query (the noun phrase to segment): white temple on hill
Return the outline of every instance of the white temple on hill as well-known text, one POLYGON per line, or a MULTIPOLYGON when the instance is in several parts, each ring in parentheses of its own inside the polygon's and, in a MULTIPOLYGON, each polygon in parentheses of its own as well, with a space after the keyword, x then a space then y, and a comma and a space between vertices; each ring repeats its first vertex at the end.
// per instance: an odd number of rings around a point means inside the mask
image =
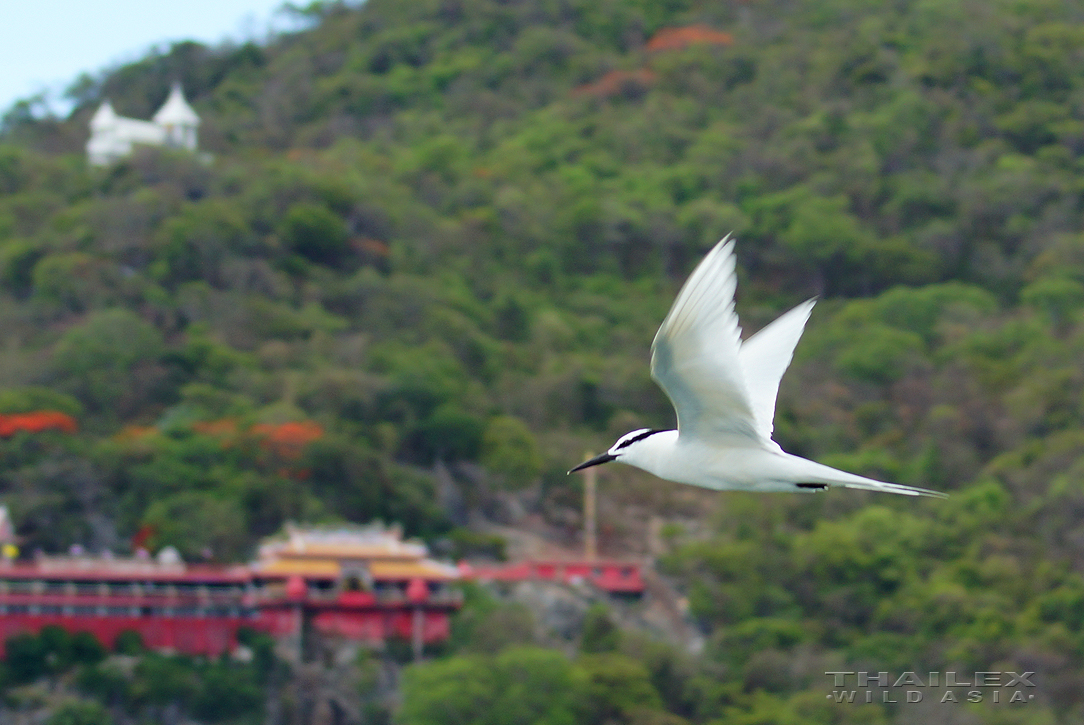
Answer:
POLYGON ((170 147, 195 151, 197 147, 197 129, 201 120, 185 99, 180 84, 175 82, 166 101, 149 122, 117 115, 108 99, 103 102, 90 121, 90 137, 86 146, 89 163, 93 165, 107 165, 130 154, 134 145, 138 144, 170 147))

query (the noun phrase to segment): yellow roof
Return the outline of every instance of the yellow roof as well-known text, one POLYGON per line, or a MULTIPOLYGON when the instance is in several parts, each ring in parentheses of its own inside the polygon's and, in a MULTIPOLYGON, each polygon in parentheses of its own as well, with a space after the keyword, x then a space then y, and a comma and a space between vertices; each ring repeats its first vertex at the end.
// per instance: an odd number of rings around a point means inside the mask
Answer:
POLYGON ((457 575, 452 568, 431 561, 403 562, 394 562, 372 561, 369 566, 370 572, 374 579, 404 579, 415 578, 448 580, 457 578, 457 575))
POLYGON ((298 575, 309 578, 338 578, 341 572, 339 562, 331 561, 324 561, 284 559, 262 561, 255 567, 261 575, 272 576, 287 576, 298 575))
MULTIPOLYGON (((433 561, 409 561, 405 562, 387 561, 372 561, 368 565, 371 576, 377 580, 390 580, 420 578, 428 580, 449 580, 458 578, 457 572, 452 568, 433 561)), ((260 562, 257 570, 262 576, 283 577, 297 575, 307 578, 336 579, 341 576, 341 567, 339 562, 289 559, 260 562)))
POLYGON ((347 526, 332 528, 301 528, 287 524, 285 537, 264 540, 253 568, 266 576, 282 577, 298 575, 310 578, 338 578, 342 576, 342 568, 358 562, 367 568, 374 580, 399 580, 417 578, 429 580, 448 580, 458 578, 458 570, 454 567, 429 559, 425 545, 418 541, 403 541, 400 527, 375 525, 365 527, 347 526))

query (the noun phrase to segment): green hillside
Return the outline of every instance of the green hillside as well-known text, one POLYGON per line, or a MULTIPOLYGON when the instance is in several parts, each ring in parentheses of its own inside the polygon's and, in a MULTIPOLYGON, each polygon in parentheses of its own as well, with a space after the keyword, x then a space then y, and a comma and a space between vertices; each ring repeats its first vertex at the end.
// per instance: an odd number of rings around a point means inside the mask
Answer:
MULTIPOLYGON (((57 409, 78 419, 79 433, 21 433, 0 442, 0 501, 9 506, 27 549, 123 549, 141 528, 191 558, 237 559, 286 520, 394 519, 449 553, 476 541, 438 501, 436 467, 446 466, 470 507, 488 511, 496 492, 515 492, 558 533, 576 524, 579 480, 564 471, 631 428, 672 426, 671 407, 647 376, 648 344, 686 273, 715 241, 732 230, 739 240, 739 313, 750 332, 802 299, 821 297, 781 390, 775 436, 786 450, 869 476, 951 492, 948 501, 917 501, 839 491, 817 496, 711 496, 712 511, 673 519, 661 568, 685 594, 708 646, 691 658, 626 633, 571 661, 529 648, 472 652, 470 643, 408 673, 402 722, 781 723, 1074 723, 1084 717, 1084 100, 1084 4, 1043 2, 695 0, 370 0, 360 7, 313 3, 312 29, 237 48, 185 44, 73 85, 76 107, 68 119, 36 118, 16 105, 0 131, 0 414, 57 409), (853 705, 831 703, 828 670, 1036 671, 1037 697, 1026 705, 853 705), (202 118, 201 145, 211 158, 147 149, 108 169, 87 168, 82 151, 89 116, 106 97, 122 115, 148 118, 177 78, 202 118), (508 702, 505 680, 523 671, 568 697, 508 702), (480 682, 458 716, 426 698, 460 678, 480 682), (302 421, 321 433, 278 446, 269 431, 302 421), (673 43, 659 32, 693 27, 673 43)), ((628 470, 610 472, 602 487, 623 504, 654 506, 670 487, 628 470)), ((620 521, 610 546, 636 546, 645 521, 620 521)))

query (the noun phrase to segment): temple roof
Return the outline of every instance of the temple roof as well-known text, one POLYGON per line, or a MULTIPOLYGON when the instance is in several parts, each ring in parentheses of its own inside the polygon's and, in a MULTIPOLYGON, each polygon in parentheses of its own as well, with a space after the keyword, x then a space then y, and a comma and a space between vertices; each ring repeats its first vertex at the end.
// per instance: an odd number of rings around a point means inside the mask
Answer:
POLYGON ((198 116, 185 100, 183 92, 179 83, 173 83, 169 96, 164 104, 153 117, 154 122, 163 125, 171 124, 176 125, 197 125, 201 122, 198 116))
POLYGON ((114 123, 117 117, 110 101, 105 100, 99 107, 90 120, 91 129, 110 125, 114 123))
POLYGON ((342 525, 338 526, 304 528, 288 524, 283 535, 266 540, 259 548, 258 561, 253 564, 253 569, 266 577, 299 574, 312 578, 340 576, 344 566, 363 564, 376 580, 421 578, 429 580, 448 580, 458 578, 458 569, 429 558, 427 548, 419 541, 403 541, 401 529, 374 524, 363 526, 342 525))

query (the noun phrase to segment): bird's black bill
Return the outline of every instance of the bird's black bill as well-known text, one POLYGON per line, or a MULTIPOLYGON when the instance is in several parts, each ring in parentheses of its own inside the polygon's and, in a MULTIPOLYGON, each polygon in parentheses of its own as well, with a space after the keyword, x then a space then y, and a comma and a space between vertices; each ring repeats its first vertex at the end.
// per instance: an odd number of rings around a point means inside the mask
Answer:
POLYGON ((616 459, 618 457, 607 453, 595 457, 580 464, 567 472, 570 473, 578 471, 594 466, 610 462, 616 459))

